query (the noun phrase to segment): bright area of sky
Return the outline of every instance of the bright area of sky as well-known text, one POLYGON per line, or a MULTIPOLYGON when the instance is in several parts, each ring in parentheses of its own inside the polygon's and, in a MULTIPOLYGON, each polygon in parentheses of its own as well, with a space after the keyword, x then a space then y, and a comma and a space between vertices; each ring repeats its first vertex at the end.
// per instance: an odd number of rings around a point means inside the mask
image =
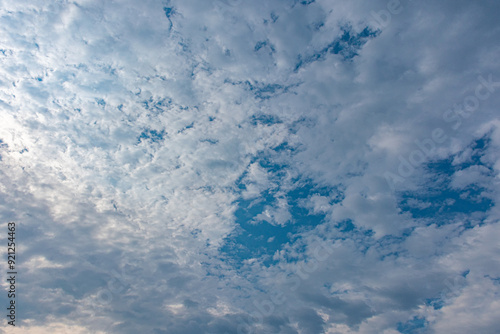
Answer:
POLYGON ((320 0, 216 0, 72 1, 0 0, 0 232, 5 242, 9 220, 17 223, 18 265, 17 327, 6 325, 7 282, 2 277, 2 333, 239 334, 330 334, 497 333, 500 326, 500 187, 500 37, 500 1, 320 0))

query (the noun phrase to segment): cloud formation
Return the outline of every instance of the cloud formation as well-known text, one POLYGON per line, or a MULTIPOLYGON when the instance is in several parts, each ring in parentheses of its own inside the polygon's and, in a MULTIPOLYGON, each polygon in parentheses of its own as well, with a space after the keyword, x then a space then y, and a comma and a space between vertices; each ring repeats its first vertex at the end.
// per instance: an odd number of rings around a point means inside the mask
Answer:
POLYGON ((140 1, 26 1, 0 1, 0 224, 5 231, 8 221, 17 221, 21 274, 17 328, 3 326, 0 333, 444 333, 495 333, 499 327, 499 220, 500 122, 498 118, 500 91, 498 1, 300 1, 296 0, 140 1))

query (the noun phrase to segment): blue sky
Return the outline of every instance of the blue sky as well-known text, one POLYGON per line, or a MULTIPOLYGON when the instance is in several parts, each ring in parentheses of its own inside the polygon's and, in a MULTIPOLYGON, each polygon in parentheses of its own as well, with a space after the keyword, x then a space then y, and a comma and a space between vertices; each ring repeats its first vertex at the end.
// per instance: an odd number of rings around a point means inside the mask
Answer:
MULTIPOLYGON (((500 89, 498 1, 320 0, 226 0, 68 1, 0 1, 0 227, 6 232, 9 220, 17 223, 19 291, 16 329, 1 321, 0 333, 73 333, 236 334, 259 333, 300 334, 497 333, 500 323, 499 173, 500 169, 500 89)), ((0 293, 0 304, 8 304, 7 293, 0 293)))

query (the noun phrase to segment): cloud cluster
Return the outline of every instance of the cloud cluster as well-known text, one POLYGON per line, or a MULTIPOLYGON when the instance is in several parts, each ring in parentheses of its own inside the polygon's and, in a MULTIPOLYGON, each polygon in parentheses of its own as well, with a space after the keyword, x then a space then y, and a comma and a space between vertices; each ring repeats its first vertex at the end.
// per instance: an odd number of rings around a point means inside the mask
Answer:
POLYGON ((499 277, 499 222, 500 122, 498 118, 500 91, 498 1, 440 1, 268 1, 86 0, 49 2, 26 0, 0 3, 0 226, 16 220, 21 263, 19 325, 12 333, 351 333, 495 333, 500 326, 498 312, 499 277))

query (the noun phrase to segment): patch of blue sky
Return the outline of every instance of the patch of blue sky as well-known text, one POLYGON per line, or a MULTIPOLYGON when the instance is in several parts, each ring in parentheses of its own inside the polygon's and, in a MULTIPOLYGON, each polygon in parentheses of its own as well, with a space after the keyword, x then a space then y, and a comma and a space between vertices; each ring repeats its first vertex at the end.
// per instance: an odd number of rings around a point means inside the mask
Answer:
POLYGON ((342 32, 342 35, 334 39, 330 44, 310 55, 299 55, 297 63, 294 70, 297 71, 302 67, 310 63, 324 59, 329 54, 342 55, 344 60, 349 60, 358 55, 358 52, 361 48, 368 40, 377 36, 379 32, 373 30, 366 26, 361 32, 357 33, 353 31, 352 27, 347 25, 341 28, 342 32))
POLYGON ((336 228, 341 232, 351 232, 355 230, 356 230, 356 225, 352 222, 353 221, 349 219, 340 222, 336 224, 336 228))
POLYGON ((180 130, 179 129, 178 133, 181 133, 185 131, 185 130, 192 129, 194 126, 194 122, 191 122, 191 123, 185 126, 180 130))
POLYGON ((317 0, 303 0, 300 2, 301 4, 306 6, 311 4, 315 2, 317 0))
POLYGON ((140 135, 137 142, 139 143, 143 141, 149 141, 152 143, 162 142, 167 134, 164 129, 160 131, 152 129, 145 129, 140 135))
POLYGON ((288 142, 284 142, 273 148, 272 149, 273 151, 277 153, 288 152, 293 153, 297 152, 297 148, 293 146, 291 146, 288 142))
MULTIPOLYGON (((272 23, 275 23, 279 18, 279 16, 272 12, 271 11, 270 16, 272 23)), ((266 19, 264 23, 267 23, 267 21, 266 19)))
POLYGON ((423 333, 423 332, 426 328, 428 324, 427 320, 425 318, 415 317, 413 319, 408 321, 404 323, 399 323, 397 327, 397 329, 400 333, 405 334, 412 334, 423 333))
POLYGON ((472 152, 467 160, 466 158, 463 162, 454 164, 462 169, 467 168, 474 165, 481 165, 487 167, 491 169, 491 167, 484 163, 481 158, 482 158, 491 141, 491 139, 487 136, 474 141, 469 147, 472 151, 472 152))
POLYGON ((486 165, 481 159, 481 157, 488 144, 488 139, 483 138, 472 143, 471 148, 474 150, 468 159, 460 163, 454 163, 454 157, 432 162, 427 164, 426 169, 430 176, 426 181, 424 186, 417 191, 411 192, 406 192, 401 195, 400 208, 405 212, 409 212, 413 218, 422 219, 433 218, 433 223, 441 225, 453 220, 458 215, 474 215, 475 219, 486 215, 488 210, 494 205, 492 199, 484 195, 488 190, 478 184, 472 184, 463 189, 456 189, 451 186, 453 176, 457 171, 464 170, 473 166, 482 166, 492 171, 491 167, 486 165))
POLYGON ((441 298, 428 298, 430 299, 426 299, 426 305, 433 307, 434 310, 438 310, 442 309, 445 305, 445 300, 441 298))
POLYGON ((141 103, 144 109, 145 109, 155 114, 159 114, 163 112, 172 105, 172 100, 169 98, 163 98, 158 100, 154 100, 152 97, 147 100, 142 101, 141 103))
POLYGON ((105 105, 106 107, 106 103, 104 99, 101 98, 97 98, 95 99, 97 104, 104 107, 105 105))
POLYGON ((175 13, 176 13, 175 8, 171 7, 164 6, 163 8, 165 15, 169 22, 170 26, 169 25, 169 30, 171 30, 173 26, 172 18, 175 13))
POLYGON ((276 50, 273 44, 268 41, 270 40, 266 40, 257 42, 254 47, 254 51, 256 52, 262 49, 264 49, 269 50, 269 51, 271 54, 276 52, 276 50))
POLYGON ((286 175, 287 171, 286 167, 290 167, 285 163, 280 163, 276 162, 275 157, 270 155, 268 156, 264 156, 264 155, 252 160, 252 164, 254 162, 258 162, 261 167, 262 167, 269 172, 272 173, 274 178, 278 178, 283 176, 286 175))
POLYGON ((171 16, 175 13, 175 9, 172 7, 166 7, 166 5, 163 9, 165 14, 167 18, 171 18, 171 16))
POLYGON ((292 8, 296 6, 298 4, 302 5, 303 6, 307 6, 312 4, 316 2, 316 0, 294 0, 294 3, 292 4, 292 8))
POLYGON ((449 219, 433 219, 433 223, 440 225, 446 222, 454 216, 458 214, 485 213, 493 206, 492 200, 485 197, 481 197, 481 192, 485 189, 470 189, 466 194, 469 196, 463 197, 464 193, 460 191, 456 191, 449 188, 445 188, 438 191, 434 191, 426 194, 406 193, 402 196, 402 200, 399 207, 405 212, 410 212, 413 218, 427 218, 431 217, 435 218, 439 217, 449 219))
MULTIPOLYGON (((329 197, 333 193, 337 194, 339 190, 317 185, 309 180, 300 178, 292 180, 293 185, 291 189, 285 189, 281 186, 271 187, 261 193, 257 199, 246 199, 240 198, 237 202, 238 208, 235 213, 235 220, 237 227, 232 235, 227 238, 225 245, 221 248, 221 252, 234 261, 236 266, 246 260, 253 258, 260 258, 263 264, 268 265, 274 263, 272 257, 276 251, 280 250, 288 243, 292 243, 302 233, 308 231, 325 222, 326 215, 321 213, 314 213, 304 205, 305 201, 313 195, 329 197), (286 224, 274 224, 262 217, 264 212, 277 206, 279 198, 286 200, 291 218, 286 224)), ((279 181, 287 175, 287 166, 273 162, 262 156, 259 162, 260 166, 266 169, 276 179, 278 184, 285 184, 279 181)), ((241 191, 246 190, 246 185, 240 180, 237 187, 241 191)), ((354 227, 350 228, 346 226, 345 231, 351 231, 354 227)), ((341 199, 334 197, 336 202, 341 199)))
POLYGON ((285 244, 292 242, 297 234, 320 224, 324 221, 325 216, 318 214, 309 214, 308 211, 297 206, 296 202, 291 204, 291 210, 294 222, 283 226, 270 224, 266 221, 255 222, 255 217, 263 212, 267 206, 272 205, 275 201, 274 197, 267 195, 263 201, 256 203, 254 201, 244 200, 238 201, 238 209, 235 214, 236 222, 239 225, 234 234, 227 239, 225 245, 221 248, 221 252, 233 259, 238 263, 251 258, 261 258, 266 265, 273 263, 272 257, 276 251, 281 250, 285 244))
POLYGON ((220 250, 238 262, 252 258, 266 257, 268 261, 276 251, 281 249, 283 245, 290 241, 294 228, 293 224, 288 224, 284 226, 278 226, 270 224, 266 222, 254 222, 255 217, 263 212, 267 205, 272 205, 274 198, 271 194, 262 195, 262 201, 257 203, 250 200, 242 200, 238 202, 238 208, 234 215, 238 226, 233 235, 228 238, 226 245, 220 250))
POLYGON ((209 144, 214 145, 218 143, 220 141, 216 139, 206 138, 208 139, 201 139, 200 142, 208 143, 209 144))
POLYGON ((266 100, 289 92, 293 88, 299 86, 300 84, 283 85, 279 84, 271 83, 265 83, 257 81, 253 82, 253 83, 248 80, 244 81, 233 81, 226 79, 224 83, 228 83, 232 85, 239 85, 243 86, 245 90, 251 91, 257 99, 266 100))
POLYGON ((277 116, 269 114, 260 113, 258 114, 253 115, 250 117, 250 121, 252 125, 256 125, 260 124, 267 125, 279 124, 283 122, 277 116))

